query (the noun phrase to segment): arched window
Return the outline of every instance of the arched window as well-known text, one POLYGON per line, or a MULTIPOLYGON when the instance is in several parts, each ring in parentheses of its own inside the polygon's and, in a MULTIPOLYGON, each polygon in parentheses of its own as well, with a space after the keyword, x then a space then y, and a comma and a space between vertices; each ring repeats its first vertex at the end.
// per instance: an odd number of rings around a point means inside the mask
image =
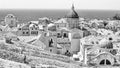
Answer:
POLYGON ((49 41, 49 47, 53 47, 53 40, 51 38, 49 41))
POLYGON ((106 59, 106 65, 111 65, 111 62, 110 61, 106 59))
POLYGON ((103 59, 102 61, 101 59, 100 65, 111 65, 111 62, 107 59, 103 59))
POLYGON ((105 63, 105 59, 103 59, 100 63, 100 65, 104 65, 105 63))

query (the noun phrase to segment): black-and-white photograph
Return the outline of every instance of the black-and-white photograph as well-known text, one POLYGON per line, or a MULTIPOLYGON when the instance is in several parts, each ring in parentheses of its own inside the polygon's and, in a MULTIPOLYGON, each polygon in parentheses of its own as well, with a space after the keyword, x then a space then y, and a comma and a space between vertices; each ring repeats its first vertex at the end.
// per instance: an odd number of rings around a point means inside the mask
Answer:
POLYGON ((120 68, 120 0, 0 0, 0 68, 120 68))

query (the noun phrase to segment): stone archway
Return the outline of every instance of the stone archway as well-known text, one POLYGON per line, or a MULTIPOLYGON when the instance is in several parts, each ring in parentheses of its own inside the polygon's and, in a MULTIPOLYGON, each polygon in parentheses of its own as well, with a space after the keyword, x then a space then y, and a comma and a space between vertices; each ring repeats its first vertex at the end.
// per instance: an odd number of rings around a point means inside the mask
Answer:
POLYGON ((102 53, 97 56, 96 57, 97 60, 96 61, 97 65, 103 66, 107 65, 107 66, 115 64, 114 63, 114 56, 112 54, 108 53, 102 53))

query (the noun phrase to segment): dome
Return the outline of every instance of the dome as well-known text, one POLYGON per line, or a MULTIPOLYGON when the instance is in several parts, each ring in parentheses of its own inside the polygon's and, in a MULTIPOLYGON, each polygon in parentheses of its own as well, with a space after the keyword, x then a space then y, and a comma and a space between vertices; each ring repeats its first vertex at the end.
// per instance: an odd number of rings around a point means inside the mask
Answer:
POLYGON ((50 23, 48 26, 48 30, 52 31, 56 31, 56 26, 54 24, 50 23))
POLYGON ((13 18, 16 17, 12 14, 9 14, 5 17, 9 18, 13 18))
POLYGON ((72 9, 71 10, 66 16, 66 18, 79 18, 79 17, 77 13, 74 8, 74 5, 72 5, 72 9))

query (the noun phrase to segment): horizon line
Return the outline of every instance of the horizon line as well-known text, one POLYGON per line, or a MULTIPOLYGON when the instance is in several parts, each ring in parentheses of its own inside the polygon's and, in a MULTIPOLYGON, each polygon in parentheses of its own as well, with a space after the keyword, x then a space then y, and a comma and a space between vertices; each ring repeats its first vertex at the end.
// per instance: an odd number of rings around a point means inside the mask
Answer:
MULTIPOLYGON (((1 10, 71 10, 69 9, 40 9, 36 8, 38 9, 34 8, 7 8, 9 9, 5 8, 4 8, 0 9, 1 10)), ((107 11, 120 11, 120 10, 116 9, 74 9, 77 10, 97 10, 100 11, 98 10, 107 11)))

